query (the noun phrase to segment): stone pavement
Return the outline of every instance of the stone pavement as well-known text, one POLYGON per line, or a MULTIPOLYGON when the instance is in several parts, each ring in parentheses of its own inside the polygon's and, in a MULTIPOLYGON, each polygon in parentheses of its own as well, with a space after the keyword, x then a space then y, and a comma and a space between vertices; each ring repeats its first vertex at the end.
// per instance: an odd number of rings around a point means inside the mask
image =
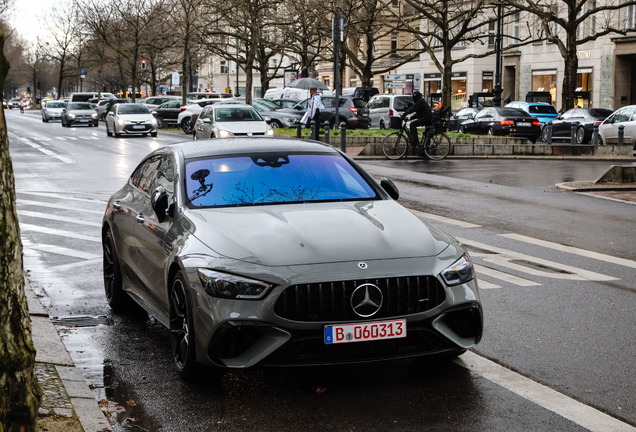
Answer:
POLYGON ((53 414, 66 416, 73 415, 77 416, 85 432, 100 432, 112 430, 110 426, 80 371, 74 365, 46 311, 31 288, 28 280, 25 278, 25 288, 32 325, 32 333, 34 345, 37 351, 35 373, 44 393, 40 410, 40 415, 46 415, 53 414))

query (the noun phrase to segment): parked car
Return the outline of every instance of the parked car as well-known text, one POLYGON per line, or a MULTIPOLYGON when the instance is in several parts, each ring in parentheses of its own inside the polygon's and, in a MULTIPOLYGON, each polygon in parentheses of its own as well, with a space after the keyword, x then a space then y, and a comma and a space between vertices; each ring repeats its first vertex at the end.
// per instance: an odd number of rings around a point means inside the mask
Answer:
POLYGON ((395 95, 377 94, 370 99, 367 105, 369 111, 370 127, 378 127, 381 129, 387 129, 391 128, 391 118, 396 118, 395 122, 399 120, 399 116, 411 106, 413 105, 413 98, 409 95, 395 95))
POLYGON ((558 113, 554 106, 546 103, 538 102, 528 102, 514 101, 507 104, 506 107, 520 109, 526 112, 532 116, 538 119, 541 124, 541 128, 543 128, 547 122, 552 121, 558 117, 558 113))
POLYGON ((349 87, 347 88, 343 88, 341 95, 344 96, 350 96, 356 98, 360 98, 364 100, 364 101, 368 103, 371 97, 376 96, 379 92, 378 88, 360 87, 349 87))
MULTIPOLYGON (((275 129, 296 127, 297 123, 301 121, 302 115, 285 112, 284 113, 272 108, 273 104, 271 102, 261 99, 253 99, 251 106, 257 110, 261 116, 265 117, 269 124, 275 129)), ((236 98, 232 100, 245 102, 245 98, 236 98)))
POLYGON ((198 116, 193 131, 193 140, 216 138, 226 138, 234 136, 275 136, 274 131, 261 115, 257 111, 254 107, 244 104, 226 104, 220 103, 206 106, 198 116))
POLYGON ((119 104, 115 104, 109 111, 106 117, 106 130, 107 136, 112 136, 119 137, 123 134, 130 135, 141 135, 146 136, 149 134, 155 138, 157 135, 157 121, 145 105, 134 103, 123 103, 119 104))
POLYGON ((277 88, 271 88, 267 90, 264 96, 265 99, 272 100, 279 99, 283 96, 285 88, 284 87, 281 87, 277 88))
POLYGON ((459 126, 459 133, 468 133, 482 135, 505 135, 513 137, 525 137, 535 144, 541 133, 541 125, 539 121, 526 112, 520 109, 505 107, 489 107, 483 109, 472 119, 466 121, 459 126))
POLYGON ((65 102, 59 101, 50 101, 41 109, 42 121, 44 122, 48 122, 51 120, 61 120, 62 112, 67 105, 65 102))
POLYGON ((63 127, 70 127, 76 125, 85 125, 97 127, 99 122, 97 114, 92 105, 87 102, 69 102, 63 109, 61 113, 61 123, 63 127))
POLYGON ((455 114, 450 117, 447 122, 447 126, 450 131, 458 131, 460 125, 469 120, 473 119, 480 110, 480 108, 463 108, 455 114))
POLYGON ((151 110, 151 112, 157 120, 159 129, 165 127, 168 125, 177 125, 178 120, 177 119, 179 114, 181 110, 180 109, 183 105, 181 100, 171 100, 151 110))
MULTIPOLYGON (((571 129, 573 125, 577 125, 576 134, 576 142, 579 144, 587 144, 591 139, 594 126, 599 126, 606 118, 612 114, 612 110, 596 108, 575 108, 564 113, 552 121, 552 139, 565 139, 569 141, 571 138, 571 129)), ((547 142, 547 127, 542 130, 542 140, 547 142)))
POLYGON ((144 102, 140 102, 148 108, 151 109, 155 108, 167 102, 174 101, 180 101, 181 99, 180 97, 172 96, 156 96, 147 98, 144 102))
MULTIPOLYGON (((119 190, 110 197, 102 223, 103 269, 106 300, 115 312, 135 310, 133 301, 140 304, 168 330, 174 366, 181 378, 197 378, 197 363, 227 370, 264 366, 291 366, 354 363, 437 355, 456 356, 476 345, 482 337, 483 316, 478 285, 469 254, 457 240, 430 226, 396 202, 400 192, 387 178, 379 183, 353 160, 327 144, 290 139, 233 138, 163 146, 146 156, 119 190)), ((210 110, 239 109, 233 106, 212 106, 210 110)))
POLYGON ((626 144, 636 145, 636 105, 630 105, 618 109, 603 121, 599 127, 599 144, 618 144, 618 128, 620 125, 624 126, 624 136, 623 143, 626 144))
POLYGON ((287 108, 291 108, 299 102, 298 100, 286 99, 276 99, 271 101, 274 104, 279 108, 277 109, 287 108))
MULTIPOLYGON (((339 118, 336 122, 335 113, 335 97, 331 96, 321 96, 322 102, 325 108, 320 110, 320 124, 323 125, 325 121, 329 122, 331 127, 342 122, 346 122, 348 128, 369 128, 369 113, 366 102, 359 98, 355 98, 344 96, 340 96, 339 114, 339 118)), ((278 110, 281 112, 302 115, 307 111, 310 99, 305 99, 297 104, 292 108, 278 110)))
POLYGON ((213 104, 222 103, 229 104, 233 103, 240 104, 244 103, 240 101, 235 101, 232 99, 223 99, 218 98, 214 99, 206 99, 198 100, 195 102, 181 107, 177 118, 177 122, 181 127, 185 134, 192 134, 192 128, 196 120, 196 116, 201 113, 204 107, 213 104))

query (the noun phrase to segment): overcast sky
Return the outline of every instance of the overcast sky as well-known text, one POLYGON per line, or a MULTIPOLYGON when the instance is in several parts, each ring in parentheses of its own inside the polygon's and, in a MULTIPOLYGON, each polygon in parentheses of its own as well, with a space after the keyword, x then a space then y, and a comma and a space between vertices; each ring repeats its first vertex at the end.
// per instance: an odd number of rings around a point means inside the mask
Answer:
POLYGON ((30 41, 35 41, 38 35, 46 35, 46 24, 43 18, 52 8, 55 4, 63 4, 68 3, 68 0, 14 0, 14 7, 10 14, 9 20, 19 35, 30 41))

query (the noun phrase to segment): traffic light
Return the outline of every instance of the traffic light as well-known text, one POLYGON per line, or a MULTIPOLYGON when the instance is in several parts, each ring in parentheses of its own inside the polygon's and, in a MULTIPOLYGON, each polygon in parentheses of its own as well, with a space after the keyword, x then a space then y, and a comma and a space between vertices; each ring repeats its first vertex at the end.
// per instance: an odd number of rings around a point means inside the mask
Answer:
POLYGON ((31 88, 29 87, 27 87, 27 93, 30 93, 31 92, 31 88))
POLYGON ((141 63, 141 70, 145 70, 147 69, 146 60, 142 60, 141 63))
POLYGON ((103 84, 102 87, 102 92, 105 92, 106 90, 106 84, 103 84))

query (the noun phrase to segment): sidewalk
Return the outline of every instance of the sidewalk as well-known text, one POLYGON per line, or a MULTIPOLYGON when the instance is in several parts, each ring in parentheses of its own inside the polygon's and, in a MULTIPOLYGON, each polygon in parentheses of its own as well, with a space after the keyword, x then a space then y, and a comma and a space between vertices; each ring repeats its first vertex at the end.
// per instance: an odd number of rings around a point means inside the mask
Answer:
POLYGON ((35 371, 36 377, 44 392, 39 415, 44 416, 52 414, 64 416, 77 416, 85 432, 100 432, 112 430, 107 420, 87 384, 80 370, 75 367, 73 362, 62 342, 46 310, 30 287, 29 281, 25 277, 25 288, 32 325, 32 335, 34 345, 37 351, 35 371))

